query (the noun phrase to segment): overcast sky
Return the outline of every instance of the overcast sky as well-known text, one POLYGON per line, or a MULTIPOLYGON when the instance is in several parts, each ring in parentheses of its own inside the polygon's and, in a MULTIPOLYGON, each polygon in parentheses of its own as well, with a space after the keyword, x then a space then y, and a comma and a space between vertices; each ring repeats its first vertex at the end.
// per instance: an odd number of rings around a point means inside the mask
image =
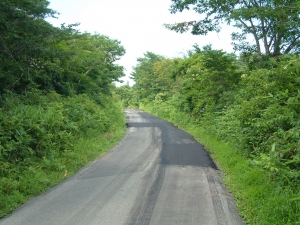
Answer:
POLYGON ((182 13, 170 14, 169 9, 172 0, 76 0, 49 0, 50 4, 49 8, 53 9, 60 13, 57 19, 46 19, 55 26, 59 26, 63 23, 69 24, 80 23, 79 30, 83 32, 86 31, 92 33, 96 32, 107 36, 113 39, 119 40, 126 50, 126 54, 117 63, 125 67, 126 76, 122 79, 127 82, 132 71, 132 67, 136 65, 136 59, 143 56, 146 51, 148 51, 171 58, 180 56, 188 50, 192 49, 192 45, 196 43, 201 47, 210 43, 214 49, 222 49, 228 52, 232 52, 231 40, 230 35, 231 31, 228 27, 224 29, 218 34, 214 32, 206 36, 195 36, 189 33, 181 34, 168 30, 163 27, 163 23, 172 23, 193 20, 201 17, 192 11, 187 11, 182 13))

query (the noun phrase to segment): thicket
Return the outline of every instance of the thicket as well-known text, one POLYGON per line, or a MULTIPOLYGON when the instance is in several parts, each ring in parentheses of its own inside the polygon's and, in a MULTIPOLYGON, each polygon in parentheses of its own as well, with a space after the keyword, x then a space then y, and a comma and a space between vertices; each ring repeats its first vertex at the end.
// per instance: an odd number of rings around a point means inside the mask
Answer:
MULTIPOLYGON (((185 58, 170 59, 147 52, 144 57, 139 59, 132 75, 136 83, 128 93, 135 93, 136 97, 122 101, 130 105, 138 105, 134 99, 138 99, 139 107, 146 109, 161 117, 169 119, 181 126, 184 120, 189 126, 201 128, 202 136, 213 137, 217 142, 226 144, 233 147, 226 157, 242 157, 245 165, 244 170, 255 171, 261 178, 247 182, 250 188, 237 185, 240 189, 235 191, 242 194, 237 196, 241 212, 248 224, 294 224, 300 221, 300 194, 299 190, 300 176, 300 141, 300 81, 299 76, 300 70, 299 55, 286 55, 279 57, 271 58, 250 54, 244 54, 239 57, 220 50, 214 50, 209 46, 205 46, 202 50, 195 46, 185 58), (274 200, 275 193, 279 199, 274 200), (266 188, 261 182, 268 184, 266 188), (271 206, 268 202, 272 202, 271 206)), ((243 174, 248 171, 238 171, 233 172, 243 174)), ((217 155, 222 155, 221 151, 217 155)))
POLYGON ((0 148, 0 194, 1 198, 0 207, 0 215, 3 216, 28 199, 53 186, 66 177, 72 174, 82 166, 106 151, 116 140, 121 137, 125 130, 124 121, 121 105, 114 103, 112 97, 106 97, 106 104, 101 106, 84 94, 71 97, 64 97, 54 92, 44 93, 40 91, 32 91, 25 97, 16 96, 15 94, 9 94, 2 96, 0 115, 0 139, 1 143, 0 148))
POLYGON ((112 83, 123 76, 123 67, 115 63, 126 52, 120 42, 99 34, 81 33, 75 29, 76 25, 63 25, 59 28, 54 27, 44 20, 49 16, 56 17, 56 12, 48 8, 49 1, 31 0, 25 0, 7 1, 0 1, 0 170, 0 217, 4 216, 25 201, 54 185, 109 149, 114 142, 124 134, 125 128, 124 116, 120 105, 113 93, 115 88, 112 83))

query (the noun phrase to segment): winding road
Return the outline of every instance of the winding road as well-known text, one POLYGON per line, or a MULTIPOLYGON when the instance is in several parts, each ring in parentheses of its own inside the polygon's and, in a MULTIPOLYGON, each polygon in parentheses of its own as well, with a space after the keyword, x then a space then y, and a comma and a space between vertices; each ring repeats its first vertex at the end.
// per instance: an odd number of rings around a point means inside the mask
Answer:
POLYGON ((196 142, 192 136, 174 126, 170 123, 137 109, 125 109, 128 127, 126 135, 120 143, 105 156, 96 160, 83 168, 77 173, 52 189, 28 202, 15 211, 11 216, 0 220, 0 225, 113 225, 177 225, 240 225, 244 223, 238 214, 232 197, 222 183, 218 169, 203 146, 196 142))

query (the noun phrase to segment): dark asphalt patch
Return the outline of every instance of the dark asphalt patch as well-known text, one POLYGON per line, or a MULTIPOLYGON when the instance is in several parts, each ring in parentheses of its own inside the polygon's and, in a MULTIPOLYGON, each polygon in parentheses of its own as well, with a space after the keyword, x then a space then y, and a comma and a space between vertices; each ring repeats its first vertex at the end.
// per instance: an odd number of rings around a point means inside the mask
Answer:
POLYGON ((146 127, 155 127, 155 124, 151 123, 139 122, 129 122, 125 124, 127 125, 125 126, 130 127, 135 127, 139 128, 146 127))
POLYGON ((162 164, 171 165, 179 165, 183 166, 187 165, 194 166, 209 167, 216 168, 215 164, 214 163, 209 156, 208 152, 198 143, 190 144, 175 144, 170 143, 166 144, 163 144, 162 159, 162 164))
POLYGON ((150 123, 132 123, 136 127, 141 127, 145 125, 145 127, 157 127, 161 130, 162 134, 162 142, 161 163, 165 165, 195 166, 208 167, 212 168, 217 169, 216 165, 209 155, 209 154, 202 144, 198 143, 191 135, 184 131, 179 129, 175 126, 173 124, 144 112, 139 113, 143 117, 150 121, 150 123))

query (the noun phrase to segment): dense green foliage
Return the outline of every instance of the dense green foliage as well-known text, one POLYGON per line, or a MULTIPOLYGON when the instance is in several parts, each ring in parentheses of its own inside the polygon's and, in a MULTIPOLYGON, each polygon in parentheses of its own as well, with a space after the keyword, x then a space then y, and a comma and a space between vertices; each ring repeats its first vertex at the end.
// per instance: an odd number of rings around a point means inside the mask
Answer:
MULTIPOLYGON (((202 50, 195 46, 194 50, 189 52, 189 55, 184 58, 169 59, 148 52, 140 59, 132 74, 137 83, 126 93, 133 93, 139 100, 139 106, 160 116, 171 120, 180 126, 185 120, 188 128, 201 129, 202 136, 214 137, 215 142, 225 143, 234 150, 226 153, 235 157, 241 157, 245 165, 244 169, 254 172, 253 177, 259 174, 260 178, 247 183, 251 189, 241 185, 236 186, 242 189, 235 191, 245 193, 237 196, 239 205, 244 205, 240 208, 241 213, 249 224, 291 224, 299 222, 300 208, 299 194, 300 171, 300 125, 299 121, 300 109, 300 81, 299 77, 300 69, 299 57, 295 55, 286 55, 276 59, 266 58, 262 61, 255 62, 251 60, 256 56, 238 58, 232 54, 228 54, 220 50, 212 50, 210 46, 205 46, 202 50), (254 188, 258 190, 254 197, 249 194, 254 188), (276 200, 271 200, 275 194, 280 196, 276 200), (260 185, 262 181, 268 182, 266 186, 260 185), (254 202, 262 207, 255 209, 254 202), (266 210, 271 206, 273 210, 266 210), (272 207, 267 201, 272 202, 272 207)), ((216 157, 222 155, 220 148, 216 153, 216 157)), ((232 166, 232 171, 239 173, 237 169, 232 166)), ((222 162, 227 161, 221 157, 222 162)), ((124 99, 127 96, 123 93, 124 99)))
POLYGON ((62 151, 66 151, 72 148, 72 143, 76 141, 79 137, 89 137, 89 136, 110 131, 118 121, 120 112, 118 112, 110 97, 106 97, 106 103, 102 106, 99 105, 85 94, 65 98, 54 92, 46 94, 39 91, 32 91, 25 97, 21 97, 14 95, 3 95, 2 107, 0 111, 1 141, 1 156, 0 160, 12 164, 17 164, 38 159, 50 158, 62 151))
POLYGON ((293 52, 299 52, 300 43, 298 30, 300 23, 299 4, 299 0, 291 0, 287 1, 281 0, 246 0, 242 1, 236 0, 172 0, 172 4, 170 9, 171 13, 176 13, 192 9, 197 13, 201 14, 200 19, 165 25, 166 27, 177 32, 185 32, 192 28, 192 34, 199 35, 204 35, 212 31, 220 32, 222 24, 226 23, 232 25, 238 29, 238 32, 232 33, 232 38, 234 42, 234 49, 245 52, 255 52, 260 56, 263 52, 268 56, 278 56, 282 54, 287 54, 293 52), (249 42, 250 41, 246 38, 250 36, 254 39, 254 44, 249 42))
POLYGON ((79 168, 105 152, 120 138, 124 135, 125 127, 125 123, 123 114, 120 105, 114 103, 116 100, 111 97, 106 97, 105 104, 101 106, 84 94, 71 97, 63 97, 55 92, 45 93, 38 91, 33 91, 23 98, 13 94, 4 95, 2 99, 2 107, 0 110, 0 139, 1 143, 0 148, 0 194, 1 198, 0 207, 0 218, 28 199, 53 186, 66 177, 76 172, 79 168))
POLYGON ((105 36, 97 34, 81 33, 74 29, 75 25, 63 26, 59 28, 54 27, 43 19, 47 16, 54 16, 55 12, 47 8, 48 2, 39 0, 31 1, 27 0, 13 1, 2 1, 0 3, 0 58, 1 62, 0 67, 0 94, 4 93, 8 90, 12 91, 16 93, 23 94, 33 88, 45 90, 53 90, 60 94, 67 96, 73 94, 80 94, 88 92, 93 94, 106 93, 110 92, 108 87, 112 81, 115 81, 123 75, 123 68, 113 63, 126 52, 117 40, 112 40, 105 36))
POLYGON ((139 101, 135 90, 133 89, 127 84, 128 85, 125 85, 115 88, 114 91, 119 100, 121 100, 121 101, 123 108, 138 108, 139 104, 139 101))
POLYGON ((119 41, 113 40, 106 36, 98 34, 81 33, 75 29, 76 25, 63 25, 59 28, 54 27, 44 20, 48 16, 55 16, 56 12, 48 8, 49 2, 44 0, 18 0, 12 1, 0 0, 0 168, 0 217, 4 216, 20 204, 57 183, 77 170, 82 166, 105 152, 125 133, 125 123, 121 105, 114 96, 113 92, 115 88, 112 82, 117 81, 123 75, 123 67, 115 63, 125 52, 119 41))

